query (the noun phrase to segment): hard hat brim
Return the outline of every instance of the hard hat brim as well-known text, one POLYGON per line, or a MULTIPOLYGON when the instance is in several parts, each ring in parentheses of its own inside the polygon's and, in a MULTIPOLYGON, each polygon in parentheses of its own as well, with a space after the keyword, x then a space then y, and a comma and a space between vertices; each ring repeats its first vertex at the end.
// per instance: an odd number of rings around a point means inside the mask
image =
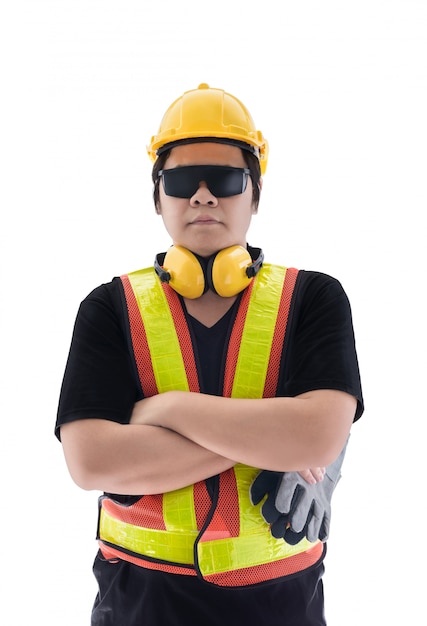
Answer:
POLYGON ((156 152, 157 157, 163 153, 179 145, 199 143, 218 143, 235 146, 245 150, 259 157, 259 150, 257 147, 242 141, 229 138, 213 137, 195 137, 182 139, 170 142, 161 146, 156 152))

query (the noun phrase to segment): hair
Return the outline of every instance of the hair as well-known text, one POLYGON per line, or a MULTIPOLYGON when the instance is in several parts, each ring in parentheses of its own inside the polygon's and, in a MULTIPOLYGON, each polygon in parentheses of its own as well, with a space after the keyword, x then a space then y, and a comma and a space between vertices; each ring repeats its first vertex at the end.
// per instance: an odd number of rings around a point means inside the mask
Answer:
MULTIPOLYGON (((252 199, 253 207, 257 210, 260 199, 260 180, 261 176, 260 165, 258 157, 243 148, 242 153, 247 167, 250 171, 250 175, 252 180, 252 188, 253 186, 252 199)), ((157 213, 160 209, 160 204, 159 189, 160 179, 157 173, 162 169, 163 169, 167 159, 170 156, 171 148, 162 153, 155 161, 152 171, 152 180, 154 185, 153 194, 154 205, 157 213)))

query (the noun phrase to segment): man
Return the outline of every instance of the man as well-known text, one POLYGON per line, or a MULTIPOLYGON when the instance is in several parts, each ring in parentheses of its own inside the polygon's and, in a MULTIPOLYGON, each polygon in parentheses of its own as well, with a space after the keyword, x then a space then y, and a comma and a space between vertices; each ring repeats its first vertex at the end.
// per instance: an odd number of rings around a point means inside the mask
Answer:
POLYGON ((247 245, 246 234, 257 211, 269 147, 244 105, 232 95, 203 84, 174 101, 167 111, 147 151, 153 159, 154 202, 173 245, 156 257, 155 268, 132 272, 94 290, 80 305, 62 388, 56 425, 70 472, 79 487, 102 491, 98 528, 99 551, 93 567, 99 586, 91 624, 209 625, 218 624, 324 625, 322 580, 327 518, 314 525, 321 501, 327 510, 351 426, 362 414, 363 404, 349 302, 339 282, 319 272, 306 272, 265 263, 262 250, 247 245), (301 504, 309 486, 315 490, 307 508, 301 504))

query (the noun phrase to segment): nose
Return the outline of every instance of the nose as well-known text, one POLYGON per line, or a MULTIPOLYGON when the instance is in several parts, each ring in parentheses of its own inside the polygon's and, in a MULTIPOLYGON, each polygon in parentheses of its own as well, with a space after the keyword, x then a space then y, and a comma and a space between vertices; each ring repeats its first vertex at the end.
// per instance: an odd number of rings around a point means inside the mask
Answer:
POLYGON ((190 204, 196 207, 202 205, 217 206, 218 202, 217 198, 212 193, 209 189, 206 183, 203 180, 199 185, 198 189, 190 199, 190 204))

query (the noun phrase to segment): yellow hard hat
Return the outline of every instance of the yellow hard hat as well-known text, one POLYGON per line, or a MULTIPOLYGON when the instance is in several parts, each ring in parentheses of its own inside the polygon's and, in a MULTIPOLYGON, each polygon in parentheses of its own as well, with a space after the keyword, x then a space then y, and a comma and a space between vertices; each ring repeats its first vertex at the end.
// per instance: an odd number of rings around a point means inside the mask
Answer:
POLYGON ((206 83, 202 83, 195 89, 186 92, 172 103, 163 117, 157 135, 153 136, 147 148, 148 154, 153 162, 162 152, 178 143, 193 143, 200 140, 208 141, 212 139, 221 143, 229 143, 250 151, 259 158, 261 174, 265 173, 268 156, 268 143, 260 131, 256 129, 252 118, 248 110, 237 98, 222 90, 210 87, 206 83))

